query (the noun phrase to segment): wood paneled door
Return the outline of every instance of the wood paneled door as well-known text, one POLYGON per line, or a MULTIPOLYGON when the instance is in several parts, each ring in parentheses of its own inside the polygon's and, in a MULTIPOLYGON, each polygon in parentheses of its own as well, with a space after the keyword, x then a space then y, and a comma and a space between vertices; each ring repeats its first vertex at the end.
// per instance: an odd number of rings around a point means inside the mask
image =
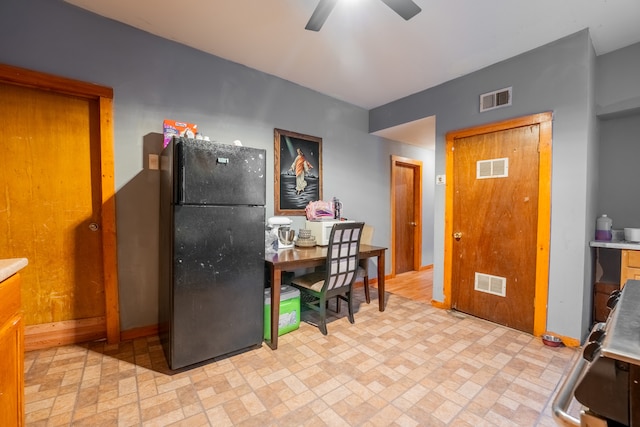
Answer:
POLYGON ((417 160, 392 155, 391 162, 392 246, 392 276, 406 272, 419 270, 421 266, 422 238, 422 162, 417 160))
POLYGON ((535 330, 537 307, 546 315, 547 279, 548 275, 549 213, 550 194, 548 190, 550 149, 550 115, 539 115, 534 118, 513 121, 449 135, 447 153, 451 167, 447 168, 450 202, 446 216, 449 222, 446 237, 450 253, 451 308, 532 334, 535 330))
POLYGON ((22 272, 23 285, 22 292, 27 349, 37 348, 108 337, 111 342, 119 341, 119 321, 115 267, 115 225, 111 109, 112 89, 3 66, 0 70, 0 114, 3 132, 0 161, 0 234, 7 237, 0 242, 0 258, 27 258, 30 266, 22 272))

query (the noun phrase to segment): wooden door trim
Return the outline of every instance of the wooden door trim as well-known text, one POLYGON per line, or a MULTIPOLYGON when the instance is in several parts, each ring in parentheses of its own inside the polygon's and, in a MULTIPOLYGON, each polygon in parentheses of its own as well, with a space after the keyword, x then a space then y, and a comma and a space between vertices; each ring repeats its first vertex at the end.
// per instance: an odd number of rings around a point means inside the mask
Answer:
POLYGON ((115 201, 114 160, 113 143, 113 89, 107 87, 25 69, 4 64, 0 64, 0 82, 27 87, 90 99, 98 101, 99 112, 101 155, 101 168, 102 216, 101 220, 105 298, 105 310, 107 339, 109 343, 116 343, 120 341, 120 323, 117 266, 116 216, 115 201))
POLYGON ((52 75, 4 64, 0 64, 0 81, 5 83, 52 91, 58 93, 77 96, 91 99, 106 98, 113 99, 113 89, 111 88, 57 76, 52 75))
POLYGON ((417 271, 421 269, 422 249, 422 174, 423 162, 418 160, 392 155, 391 158, 391 249, 391 277, 396 277, 396 251, 395 251, 396 237, 395 228, 396 214, 395 204, 396 200, 395 183, 396 185, 395 167, 400 164, 414 169, 414 198, 413 203, 415 208, 414 213, 417 220, 417 225, 415 228, 413 237, 414 243, 414 251, 413 268, 417 271))
MULTIPOLYGON (((548 289, 551 211, 551 176, 552 148, 552 124, 553 116, 552 112, 545 112, 524 117, 502 121, 460 130, 451 131, 446 134, 445 171, 446 176, 453 176, 454 160, 453 151, 455 139, 511 129, 524 126, 539 125, 539 166, 538 207, 536 277, 534 303, 534 315, 533 336, 541 336, 546 330, 548 289)), ((453 182, 447 182, 445 192, 444 268, 443 275, 443 284, 444 302, 433 304, 443 308, 451 308, 452 303, 453 231, 453 210, 454 188, 453 182)))

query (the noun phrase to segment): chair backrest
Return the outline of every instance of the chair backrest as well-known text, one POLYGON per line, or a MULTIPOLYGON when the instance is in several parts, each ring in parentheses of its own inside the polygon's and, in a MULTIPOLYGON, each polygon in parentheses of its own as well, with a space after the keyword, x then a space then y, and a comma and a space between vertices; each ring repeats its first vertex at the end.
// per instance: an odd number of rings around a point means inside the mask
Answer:
POLYGON ((362 244, 371 245, 372 243, 373 235, 374 231, 374 227, 370 225, 366 224, 364 224, 362 232, 361 243, 362 244))
POLYGON ((359 257, 359 249, 364 223, 361 222, 357 223, 345 222, 335 224, 332 228, 329 240, 327 251, 326 277, 323 289, 325 291, 352 285, 355 280, 357 273, 359 257))

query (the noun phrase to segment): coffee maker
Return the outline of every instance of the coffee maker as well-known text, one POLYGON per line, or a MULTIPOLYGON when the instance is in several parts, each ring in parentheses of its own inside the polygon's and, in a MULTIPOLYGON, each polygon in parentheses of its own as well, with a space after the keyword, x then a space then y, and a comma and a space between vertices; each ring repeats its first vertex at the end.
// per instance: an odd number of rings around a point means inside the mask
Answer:
POLYGON ((267 221, 267 225, 271 232, 275 237, 275 249, 278 250, 290 248, 294 248, 294 243, 295 231, 291 229, 292 220, 290 218, 281 216, 275 216, 269 218, 267 221))

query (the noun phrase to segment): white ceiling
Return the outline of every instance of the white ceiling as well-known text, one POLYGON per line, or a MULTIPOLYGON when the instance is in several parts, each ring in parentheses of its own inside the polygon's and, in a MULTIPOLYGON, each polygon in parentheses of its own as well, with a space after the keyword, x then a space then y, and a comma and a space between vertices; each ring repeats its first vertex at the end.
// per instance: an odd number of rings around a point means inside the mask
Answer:
MULTIPOLYGON (((472 72, 589 27, 596 54, 600 55, 640 41, 640 0, 414 0, 423 11, 406 22, 380 0, 340 0, 319 32, 304 30, 305 26, 319 0, 142 0, 64 0, 69 3, 162 37, 279 77, 355 105, 370 109, 472 72)), ((415 124, 421 130, 424 122, 415 124)))

